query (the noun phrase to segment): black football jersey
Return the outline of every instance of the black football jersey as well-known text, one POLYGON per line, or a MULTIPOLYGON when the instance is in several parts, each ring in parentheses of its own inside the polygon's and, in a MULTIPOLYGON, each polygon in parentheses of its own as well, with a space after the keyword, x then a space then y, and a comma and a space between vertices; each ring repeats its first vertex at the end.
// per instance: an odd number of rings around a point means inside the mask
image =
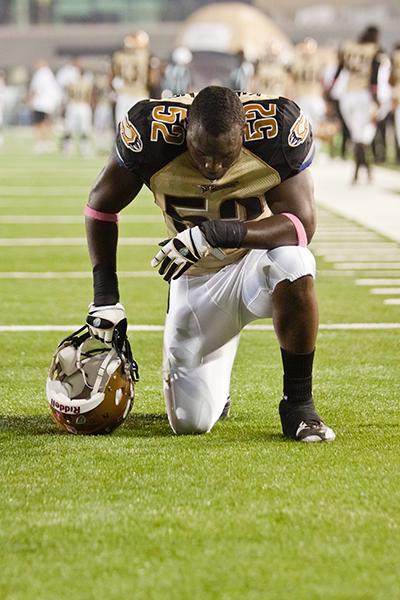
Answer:
MULTIPOLYGON (((186 146, 184 121, 194 96, 189 94, 163 100, 143 100, 131 108, 120 124, 116 145, 117 154, 123 166, 138 176, 153 192, 156 203, 163 212, 170 237, 207 219, 240 220, 258 220, 271 215, 264 194, 283 181, 297 174, 311 164, 314 150, 310 125, 297 105, 289 99, 255 94, 239 93, 245 113, 246 121, 243 146, 238 160, 232 165, 221 179, 211 182, 199 173, 191 159, 186 146)), ((223 262, 211 256, 205 257, 188 272, 193 274, 216 269, 235 261, 246 253, 245 248, 226 251, 227 257, 223 262)))

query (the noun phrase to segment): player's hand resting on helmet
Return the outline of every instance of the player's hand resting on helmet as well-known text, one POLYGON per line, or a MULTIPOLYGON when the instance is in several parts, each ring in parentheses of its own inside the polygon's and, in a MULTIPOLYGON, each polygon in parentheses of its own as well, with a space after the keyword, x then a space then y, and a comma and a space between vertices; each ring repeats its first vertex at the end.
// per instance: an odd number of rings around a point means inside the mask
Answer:
POLYGON ((206 255, 211 254, 221 260, 226 256, 220 248, 213 248, 208 242, 198 226, 184 230, 173 238, 159 243, 162 247, 160 251, 155 255, 151 262, 151 266, 156 268, 159 267, 159 274, 163 275, 163 279, 167 281, 178 278, 188 269, 206 255))
POLYGON ((115 328, 117 327, 124 330, 123 335, 126 333, 127 323, 126 315, 124 307, 121 303, 116 303, 118 304, 101 306, 90 305, 88 314, 86 318, 86 322, 89 326, 89 330, 93 336, 107 343, 111 343, 113 338, 115 328))

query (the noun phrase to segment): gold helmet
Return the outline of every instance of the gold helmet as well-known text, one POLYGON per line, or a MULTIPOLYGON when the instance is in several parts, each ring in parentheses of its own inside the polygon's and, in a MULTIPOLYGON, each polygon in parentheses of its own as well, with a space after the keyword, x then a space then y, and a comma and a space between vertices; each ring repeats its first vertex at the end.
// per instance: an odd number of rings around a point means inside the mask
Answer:
POLYGON ((305 39, 296 46, 297 50, 302 54, 308 55, 312 55, 316 53, 318 49, 318 45, 317 41, 313 38, 309 37, 306 37, 305 39))
POLYGON ((130 345, 126 335, 120 336, 116 330, 111 347, 91 336, 86 325, 62 341, 58 346, 52 360, 46 384, 46 393, 53 419, 60 430, 74 434, 95 434, 110 433, 125 420, 133 405, 134 395, 134 385, 138 379, 138 367, 132 355, 130 345))
POLYGON ((149 38, 148 33, 142 30, 138 30, 124 37, 124 48, 130 50, 142 48, 146 48, 149 44, 149 38))

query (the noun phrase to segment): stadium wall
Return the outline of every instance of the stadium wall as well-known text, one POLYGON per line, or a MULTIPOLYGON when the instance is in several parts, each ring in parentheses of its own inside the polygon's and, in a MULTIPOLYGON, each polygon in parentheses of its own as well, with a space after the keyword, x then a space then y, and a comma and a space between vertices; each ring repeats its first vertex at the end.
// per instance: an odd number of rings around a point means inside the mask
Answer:
MULTIPOLYGON (((85 56, 93 63, 111 55, 115 50, 121 47, 124 36, 137 29, 145 29, 150 36, 152 52, 163 60, 168 58, 183 22, 170 22, 154 23, 145 24, 88 24, 27 26, 19 29, 14 26, 0 26, 0 68, 6 69, 20 65, 30 68, 38 58, 46 59, 56 69, 70 56, 85 56)), ((337 46, 343 39, 355 39, 366 24, 373 22, 360 20, 346 23, 339 20, 331 24, 312 22, 302 19, 300 14, 296 21, 277 19, 277 23, 295 43, 311 35, 320 45, 337 46)), ((384 20, 378 19, 374 21, 382 30, 382 42, 386 50, 391 50, 394 44, 400 42, 400 35, 397 20, 384 20)))

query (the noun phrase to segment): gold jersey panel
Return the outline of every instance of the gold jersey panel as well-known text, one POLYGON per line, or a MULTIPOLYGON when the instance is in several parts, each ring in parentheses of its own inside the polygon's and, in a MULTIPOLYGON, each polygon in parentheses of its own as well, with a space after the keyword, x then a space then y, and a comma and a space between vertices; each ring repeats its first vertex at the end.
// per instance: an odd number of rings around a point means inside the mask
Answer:
POLYGON ((148 79, 149 57, 149 53, 147 48, 140 48, 130 51, 120 51, 116 53, 113 58, 113 68, 114 74, 122 79, 123 85, 121 92, 136 96, 144 97, 148 96, 148 79))
POLYGON ((378 46, 374 43, 363 43, 347 42, 342 48, 343 63, 349 74, 347 86, 347 91, 357 91, 369 89, 370 85, 372 65, 374 59, 378 51, 378 46))
POLYGON ((86 77, 81 77, 73 82, 68 86, 68 99, 75 102, 91 103, 93 90, 93 84, 91 80, 86 77))

